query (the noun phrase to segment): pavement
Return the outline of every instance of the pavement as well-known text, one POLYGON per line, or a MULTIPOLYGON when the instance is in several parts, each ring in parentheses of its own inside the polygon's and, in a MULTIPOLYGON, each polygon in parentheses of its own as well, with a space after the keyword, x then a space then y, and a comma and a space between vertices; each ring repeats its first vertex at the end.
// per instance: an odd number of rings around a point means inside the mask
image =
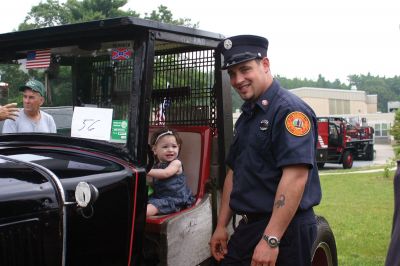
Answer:
POLYGON ((373 164, 376 165, 382 165, 387 164, 389 160, 393 159, 395 155, 394 152, 392 145, 386 144, 376 144, 374 145, 375 151, 375 157, 373 161, 373 164))

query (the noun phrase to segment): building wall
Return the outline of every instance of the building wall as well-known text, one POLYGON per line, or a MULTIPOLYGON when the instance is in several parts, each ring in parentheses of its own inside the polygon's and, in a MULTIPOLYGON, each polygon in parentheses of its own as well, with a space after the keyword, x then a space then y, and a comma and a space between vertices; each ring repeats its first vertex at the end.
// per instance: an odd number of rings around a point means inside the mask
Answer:
POLYGON ((349 114, 363 114, 371 112, 376 112, 377 104, 377 95, 366 95, 365 91, 332 89, 320 88, 314 88, 304 87, 290 90, 290 91, 304 100, 314 109, 315 113, 319 116, 349 114))
POLYGON ((317 112, 316 110, 318 110, 319 116, 325 116, 329 115, 329 99, 318 98, 302 97, 301 97, 303 100, 313 108, 314 112, 318 113, 317 112))

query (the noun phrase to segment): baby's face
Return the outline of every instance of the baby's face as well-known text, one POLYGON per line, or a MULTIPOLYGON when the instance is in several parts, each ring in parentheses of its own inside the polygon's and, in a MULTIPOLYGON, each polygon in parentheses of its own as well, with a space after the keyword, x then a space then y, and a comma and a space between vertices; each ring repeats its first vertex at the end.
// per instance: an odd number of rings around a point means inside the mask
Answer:
POLYGON ((176 159, 179 153, 179 146, 174 135, 166 135, 162 137, 161 137, 153 147, 153 152, 160 162, 170 162, 176 159))

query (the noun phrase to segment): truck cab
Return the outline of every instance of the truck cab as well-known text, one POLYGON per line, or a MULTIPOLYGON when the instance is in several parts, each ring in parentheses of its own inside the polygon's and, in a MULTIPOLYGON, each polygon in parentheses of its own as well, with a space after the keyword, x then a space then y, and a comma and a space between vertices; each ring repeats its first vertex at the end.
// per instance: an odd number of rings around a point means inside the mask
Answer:
MULTIPOLYGON (((4 82, 8 83, 9 95, 15 95, 20 85, 30 79, 37 79, 45 83, 47 104, 41 109, 53 116, 57 127, 57 133, 12 133, 0 135, 0 265, 64 265, 213 265, 208 243, 217 221, 219 201, 226 171, 224 162, 232 137, 232 116, 231 91, 228 75, 220 71, 222 56, 216 50, 217 44, 225 37, 221 34, 130 17, 122 17, 4 34, 0 34, 0 68, 4 82), (160 126, 175 129, 184 140, 180 156, 188 177, 187 181, 196 198, 195 205, 174 214, 145 217, 148 194, 146 173, 153 166, 149 138, 160 126), (33 61, 38 54, 45 54, 46 58, 37 66, 33 61)), ((318 217, 318 236, 313 248, 313 265, 337 265, 336 245, 332 231, 324 217, 318 217)))

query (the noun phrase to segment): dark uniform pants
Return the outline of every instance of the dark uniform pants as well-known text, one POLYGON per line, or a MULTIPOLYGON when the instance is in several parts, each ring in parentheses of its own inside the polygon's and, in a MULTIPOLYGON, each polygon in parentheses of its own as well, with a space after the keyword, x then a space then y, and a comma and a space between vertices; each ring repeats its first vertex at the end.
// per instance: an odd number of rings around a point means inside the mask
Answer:
MULTIPOLYGON (((311 266, 311 251, 313 243, 316 239, 317 231, 316 221, 314 213, 312 209, 307 211, 297 212, 287 229, 280 242, 278 259, 276 265, 281 266, 311 266)), ((257 244, 258 244, 269 221, 270 217, 265 217, 267 218, 255 221, 250 221, 247 223, 242 220, 240 221, 238 226, 228 242, 228 251, 221 263, 222 266, 226 265, 249 266, 251 263, 252 255, 257 244)))

